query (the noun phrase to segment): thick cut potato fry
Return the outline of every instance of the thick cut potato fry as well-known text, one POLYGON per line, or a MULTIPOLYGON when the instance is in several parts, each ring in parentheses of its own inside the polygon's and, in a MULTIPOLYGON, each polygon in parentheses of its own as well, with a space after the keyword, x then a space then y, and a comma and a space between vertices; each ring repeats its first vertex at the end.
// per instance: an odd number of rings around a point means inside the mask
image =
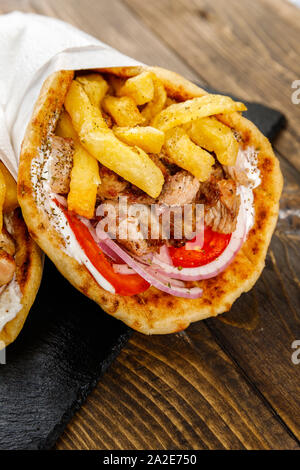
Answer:
POLYGON ((164 178, 161 171, 148 156, 145 152, 137 147, 132 148, 118 140, 111 129, 99 129, 80 136, 83 144, 89 152, 97 158, 102 164, 121 176, 126 180, 137 186, 152 197, 157 197, 160 193, 164 182, 164 178))
POLYGON ((92 127, 88 121, 93 113, 91 110, 92 104, 86 109, 84 105, 88 98, 84 91, 85 97, 83 97, 81 90, 75 89, 74 88, 71 101, 68 94, 69 99, 65 101, 65 106, 71 117, 73 124, 82 144, 89 153, 101 162, 105 166, 121 176, 144 191, 152 197, 157 197, 160 193, 164 182, 164 178, 161 171, 142 149, 132 148, 118 140, 111 129, 98 126, 92 127), (77 106, 80 111, 77 111, 77 106))
POLYGON ((73 165, 71 173, 70 188, 67 199, 68 203, 68 209, 77 213, 78 215, 83 216, 89 219, 93 217, 96 201, 97 189, 100 182, 99 169, 98 161, 94 157, 89 154, 81 144, 72 124, 71 120, 68 114, 65 111, 60 117, 56 131, 57 135, 63 137, 72 138, 74 142, 74 146, 73 165))
POLYGON ((82 85, 90 100, 93 105, 97 107, 100 107, 101 102, 106 94, 108 90, 109 86, 108 84, 100 74, 91 74, 77 77, 76 80, 82 85))
POLYGON ((71 173, 70 188, 67 200, 68 202, 68 209, 73 211, 80 215, 89 219, 93 218, 95 208, 97 189, 100 182, 99 171, 99 165, 96 159, 94 158, 81 146, 75 147, 73 158, 73 165, 71 173))
POLYGON ((126 80, 123 86, 117 90, 117 96, 127 96, 133 99, 137 105, 142 105, 149 102, 153 99, 154 94, 154 90, 153 75, 151 72, 142 72, 142 73, 126 80))
POLYGON ((206 95, 201 97, 196 98, 183 102, 172 105, 162 111, 152 120, 151 125, 165 132, 170 129, 195 120, 212 115, 230 113, 236 111, 243 111, 247 109, 243 103, 235 102, 229 97, 218 95, 206 95))
POLYGON ((236 160, 239 148, 238 142, 237 142, 231 129, 216 119, 217 118, 203 118, 193 122, 187 126, 187 132, 193 142, 207 150, 215 153, 219 161, 223 165, 234 165, 236 160))
POLYGON ((55 130, 55 134, 61 137, 65 138, 69 138, 73 139, 74 142, 74 146, 80 144, 79 138, 73 126, 72 121, 69 114, 65 111, 63 111, 60 116, 55 130))
POLYGON ((165 147, 170 159, 180 167, 188 171, 202 182, 206 181, 209 177, 215 161, 212 155, 192 142, 184 129, 178 127, 170 130, 167 134, 166 137, 165 147))
POLYGON ((152 153, 156 154, 160 152, 163 145, 165 137, 164 133, 152 127, 138 127, 114 127, 113 130, 116 136, 121 140, 127 144, 132 146, 136 146, 148 153, 152 153))
POLYGON ((3 207, 5 199, 6 192, 6 188, 5 179, 3 174, 1 170, 0 171, 0 233, 2 232, 3 224, 3 207))
POLYGON ((19 205, 17 197, 17 184, 13 177, 12 176, 9 171, 1 161, 0 164, 0 169, 3 175, 5 182, 6 187, 4 204, 3 205, 3 212, 10 212, 17 208, 19 205))
POLYGON ((77 128, 82 130, 83 124, 85 127, 85 131, 87 132, 90 130, 101 128, 107 128, 107 125, 103 117, 99 108, 92 105, 87 94, 81 84, 75 80, 73 80, 67 94, 65 101, 65 107, 68 112, 72 118, 72 122, 75 129, 78 132, 77 128))
POLYGON ((166 103, 167 99, 167 94, 163 85, 158 79, 154 79, 154 95, 152 101, 149 102, 144 108, 141 112, 142 116, 145 118, 145 122, 148 123, 159 113, 162 111, 166 103))
POLYGON ((144 118, 139 111, 133 99, 126 96, 122 97, 106 96, 103 101, 102 104, 104 111, 111 115, 118 126, 127 127, 125 126, 133 127, 143 123, 145 119, 144 118))

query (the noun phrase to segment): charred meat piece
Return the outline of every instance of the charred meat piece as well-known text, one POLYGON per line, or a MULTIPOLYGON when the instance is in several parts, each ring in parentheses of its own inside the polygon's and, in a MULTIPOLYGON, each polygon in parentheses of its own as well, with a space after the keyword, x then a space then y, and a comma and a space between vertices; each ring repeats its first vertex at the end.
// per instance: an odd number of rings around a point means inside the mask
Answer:
POLYGON ((128 197, 128 202, 131 204, 143 204, 148 205, 155 204, 156 200, 147 194, 139 188, 133 185, 130 185, 130 186, 124 195, 128 197))
POLYGON ((174 175, 169 175, 166 180, 161 193, 158 199, 158 202, 163 204, 180 206, 194 202, 195 199, 200 187, 200 183, 199 180, 186 171, 183 170, 178 172, 174 175))
POLYGON ((103 200, 107 199, 111 200, 112 199, 116 199, 120 196, 124 195, 124 193, 129 184, 128 182, 111 170, 103 166, 100 169, 100 174, 101 182, 99 186, 98 185, 97 195, 103 200))
POLYGON ((214 166, 210 175, 210 180, 219 180, 224 178, 225 177, 224 168, 216 159, 216 162, 214 166))
POLYGON ((236 192, 236 183, 231 179, 223 179, 219 180, 213 179, 209 181, 201 184, 200 193, 200 200, 205 206, 204 216, 205 224, 211 227, 215 231, 226 234, 231 233, 235 230, 240 204, 240 197, 236 192))
POLYGON ((210 176, 208 180, 200 184, 200 189, 197 198, 198 202, 202 203, 206 205, 212 205, 216 204, 220 196, 220 192, 218 186, 218 182, 224 179, 224 174, 222 166, 218 163, 216 163, 210 176))
POLYGON ((163 243, 161 240, 161 229, 158 218, 152 213, 150 207, 146 205, 127 204, 127 210, 123 213, 118 202, 114 200, 106 200, 102 206, 103 214, 103 218, 101 217, 103 224, 102 229, 107 232, 129 251, 136 256, 142 256, 152 252, 156 252, 163 243))
POLYGON ((232 179, 227 177, 230 176, 224 171, 224 167, 217 162, 208 180, 200 184, 200 189, 197 198, 197 202, 204 204, 204 214, 205 224, 209 226, 215 231, 226 234, 231 233, 236 229, 236 222, 240 205, 240 197, 236 194, 237 187, 236 182, 232 179))
POLYGON ((236 196, 233 208, 229 209, 219 200, 214 206, 205 208, 205 224, 211 227, 215 231, 220 233, 229 234, 233 232, 236 228, 237 216, 239 211, 240 201, 240 196, 236 196))
POLYGON ((73 162, 73 156, 74 150, 73 143, 72 139, 64 138, 57 136, 53 136, 51 140, 51 153, 50 176, 50 186, 52 191, 59 194, 68 194, 70 187, 70 178, 73 162))
MULTIPOLYGON (((202 213, 196 210, 196 204, 194 203, 189 206, 189 211, 185 212, 179 205, 178 208, 182 210, 177 213, 179 214, 172 214, 172 210, 174 209, 174 206, 170 208, 170 236, 167 241, 168 246, 180 247, 184 245, 188 241, 194 238, 196 234, 197 222, 201 222, 202 213)), ((166 233, 166 230, 163 231, 166 233)))
POLYGON ((157 157, 166 170, 167 170, 168 174, 173 175, 182 170, 181 168, 171 161, 169 156, 165 149, 165 147, 163 146, 160 153, 157 156, 157 157))

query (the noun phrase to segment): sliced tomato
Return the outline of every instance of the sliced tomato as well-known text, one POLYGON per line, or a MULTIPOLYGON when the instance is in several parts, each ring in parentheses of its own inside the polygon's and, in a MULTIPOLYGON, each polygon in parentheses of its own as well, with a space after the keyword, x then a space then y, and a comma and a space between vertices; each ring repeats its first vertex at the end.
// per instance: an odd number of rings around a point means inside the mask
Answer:
POLYGON ((127 275, 115 273, 111 264, 98 245, 95 241, 86 225, 81 222, 75 214, 67 210, 55 199, 56 204, 62 209, 77 240, 87 257, 100 274, 114 287, 117 294, 128 296, 132 296, 143 292, 149 288, 150 284, 140 276, 137 274, 133 274, 127 275))
POLYGON ((205 227, 204 232, 204 242, 202 248, 198 250, 197 249, 189 250, 184 246, 179 248, 171 247, 168 249, 174 266, 179 267, 190 268, 197 267, 208 264, 221 255, 229 243, 232 234, 224 234, 215 232, 209 227, 205 227))

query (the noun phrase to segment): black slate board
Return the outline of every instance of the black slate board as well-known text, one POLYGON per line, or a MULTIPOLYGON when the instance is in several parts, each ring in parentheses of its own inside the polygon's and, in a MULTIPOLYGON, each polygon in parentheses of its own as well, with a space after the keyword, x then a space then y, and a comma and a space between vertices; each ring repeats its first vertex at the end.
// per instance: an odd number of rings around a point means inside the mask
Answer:
POLYGON ((284 115, 278 111, 274 109, 265 106, 258 103, 252 103, 244 102, 248 108, 246 112, 243 112, 243 116, 253 122, 261 131, 264 135, 268 137, 270 141, 273 141, 280 130, 285 125, 286 121, 284 115))
MULTIPOLYGON (((16 342, 7 348, 6 365, 0 365, 0 449, 51 449, 67 423, 94 387, 102 374, 114 359, 131 335, 131 330, 122 323, 105 314, 97 305, 79 293, 58 273, 50 261, 46 260, 42 284, 36 300, 24 328, 16 342)), ((245 115, 255 123, 267 137, 273 139, 284 123, 284 116, 277 111, 259 104, 247 103, 248 109, 245 115)))

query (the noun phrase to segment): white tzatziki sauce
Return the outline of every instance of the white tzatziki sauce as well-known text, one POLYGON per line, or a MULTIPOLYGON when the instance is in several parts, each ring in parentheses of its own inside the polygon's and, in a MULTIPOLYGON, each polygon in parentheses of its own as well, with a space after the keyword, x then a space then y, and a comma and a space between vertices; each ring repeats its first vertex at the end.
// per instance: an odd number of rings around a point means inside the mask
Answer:
POLYGON ((79 244, 72 230, 69 225, 68 221, 62 210, 58 207, 54 200, 56 194, 51 191, 49 180, 51 160, 51 138, 49 137, 46 145, 41 148, 37 157, 32 160, 31 167, 31 179, 34 189, 35 196, 38 206, 42 207, 49 217, 50 222, 60 234, 64 240, 65 244, 62 248, 66 254, 73 258, 79 263, 84 265, 99 285, 108 292, 115 293, 114 287, 101 275, 88 258, 79 244))
POLYGON ((248 183, 247 184, 239 184, 237 188, 237 193, 239 194, 243 201, 244 208, 246 212, 246 233, 248 233, 254 224, 255 217, 254 198, 253 190, 260 185, 261 181, 260 175, 260 171, 258 167, 258 153, 254 147, 248 147, 245 149, 240 148, 237 157, 235 165, 227 167, 229 174, 239 173, 241 172, 247 177, 248 183))
POLYGON ((10 321, 15 318, 18 313, 22 307, 21 300, 22 294, 18 283, 14 277, 9 283, 1 288, 0 299, 0 333, 5 325, 10 321))
MULTIPOLYGON (((22 295, 19 285, 14 275, 12 280, 7 284, 0 287, 0 333, 6 324, 10 321, 14 319, 21 309, 22 307, 21 301, 22 295)), ((13 227, 11 219, 9 215, 4 215, 4 225, 9 234, 13 236, 13 227)))

